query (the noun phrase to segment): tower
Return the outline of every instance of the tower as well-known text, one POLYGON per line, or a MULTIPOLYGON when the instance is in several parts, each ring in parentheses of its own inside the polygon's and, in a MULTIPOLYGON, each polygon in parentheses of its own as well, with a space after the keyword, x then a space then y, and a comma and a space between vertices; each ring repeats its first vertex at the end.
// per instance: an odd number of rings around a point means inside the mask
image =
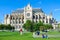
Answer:
POLYGON ((25 24, 26 20, 31 20, 32 22, 32 8, 30 4, 28 4, 24 9, 24 22, 25 24))
POLYGON ((49 16, 52 20, 52 12, 50 12, 49 16))

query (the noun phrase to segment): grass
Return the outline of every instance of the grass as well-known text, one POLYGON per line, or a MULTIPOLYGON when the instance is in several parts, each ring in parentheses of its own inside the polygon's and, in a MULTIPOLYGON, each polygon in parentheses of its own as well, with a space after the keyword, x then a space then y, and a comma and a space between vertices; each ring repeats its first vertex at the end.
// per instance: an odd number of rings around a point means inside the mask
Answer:
MULTIPOLYGON (((22 35, 21 36, 19 32, 0 32, 0 40, 60 40, 59 36, 58 38, 47 38, 49 39, 43 38, 45 39, 41 38, 34 38, 32 37, 32 33, 30 32, 31 33, 26 33, 22 35)), ((52 34, 60 34, 59 32, 54 32, 56 31, 52 32, 51 31, 47 33, 52 34)))

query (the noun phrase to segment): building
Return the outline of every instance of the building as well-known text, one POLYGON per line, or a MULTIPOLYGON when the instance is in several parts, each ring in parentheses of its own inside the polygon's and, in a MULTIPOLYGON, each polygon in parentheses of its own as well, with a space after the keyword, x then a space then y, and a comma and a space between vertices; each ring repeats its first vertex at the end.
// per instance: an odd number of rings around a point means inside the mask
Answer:
MULTIPOLYGON (((14 11, 10 14, 5 15, 4 22, 4 24, 10 24, 15 27, 15 30, 20 30, 18 29, 22 28, 23 24, 27 21, 25 20, 30 20, 34 22, 39 22, 40 20, 44 23, 47 24, 45 23, 52 24, 54 27, 54 23, 56 23, 55 19, 52 17, 52 13, 49 13, 51 14, 47 16, 43 11, 42 9, 38 8, 32 8, 30 4, 27 5, 27 6, 22 9, 18 9, 14 11)), ((54 28, 55 30, 55 27, 54 28)))

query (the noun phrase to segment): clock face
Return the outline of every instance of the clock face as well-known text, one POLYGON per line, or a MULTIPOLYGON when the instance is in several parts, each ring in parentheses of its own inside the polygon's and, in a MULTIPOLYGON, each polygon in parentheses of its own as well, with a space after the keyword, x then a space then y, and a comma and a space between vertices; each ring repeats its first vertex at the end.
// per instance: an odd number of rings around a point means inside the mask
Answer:
POLYGON ((27 16, 30 16, 30 13, 27 13, 27 16))

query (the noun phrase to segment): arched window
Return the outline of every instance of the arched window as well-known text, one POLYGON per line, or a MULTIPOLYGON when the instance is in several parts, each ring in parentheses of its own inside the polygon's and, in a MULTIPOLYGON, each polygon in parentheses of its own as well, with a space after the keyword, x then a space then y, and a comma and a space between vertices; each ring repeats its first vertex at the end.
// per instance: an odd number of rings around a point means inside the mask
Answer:
POLYGON ((13 24, 15 24, 15 21, 13 19, 13 24))
POLYGON ((15 19, 13 16, 13 21, 15 19))
POLYGON ((45 17, 42 18, 45 19, 45 17))
POLYGON ((24 21, 21 22, 24 23, 24 21))
POLYGON ((16 25, 18 23, 16 19, 16 25))
POLYGON ((33 19, 35 19, 35 16, 33 14, 33 19))
POLYGON ((38 19, 38 15, 36 15, 36 19, 38 19))
POLYGON ((19 21, 21 18, 20 16, 19 21))
POLYGON ((46 19, 46 23, 48 23, 48 19, 46 19))
POLYGON ((12 16, 10 16, 11 21, 12 20, 12 16))
POLYGON ((19 25, 21 22, 22 21, 19 21, 19 25))
POLYGON ((16 20, 18 19, 17 17, 16 20))
POLYGON ((41 19, 41 16, 39 14, 39 19, 41 19))
POLYGON ((24 15, 23 18, 24 20, 24 15))

